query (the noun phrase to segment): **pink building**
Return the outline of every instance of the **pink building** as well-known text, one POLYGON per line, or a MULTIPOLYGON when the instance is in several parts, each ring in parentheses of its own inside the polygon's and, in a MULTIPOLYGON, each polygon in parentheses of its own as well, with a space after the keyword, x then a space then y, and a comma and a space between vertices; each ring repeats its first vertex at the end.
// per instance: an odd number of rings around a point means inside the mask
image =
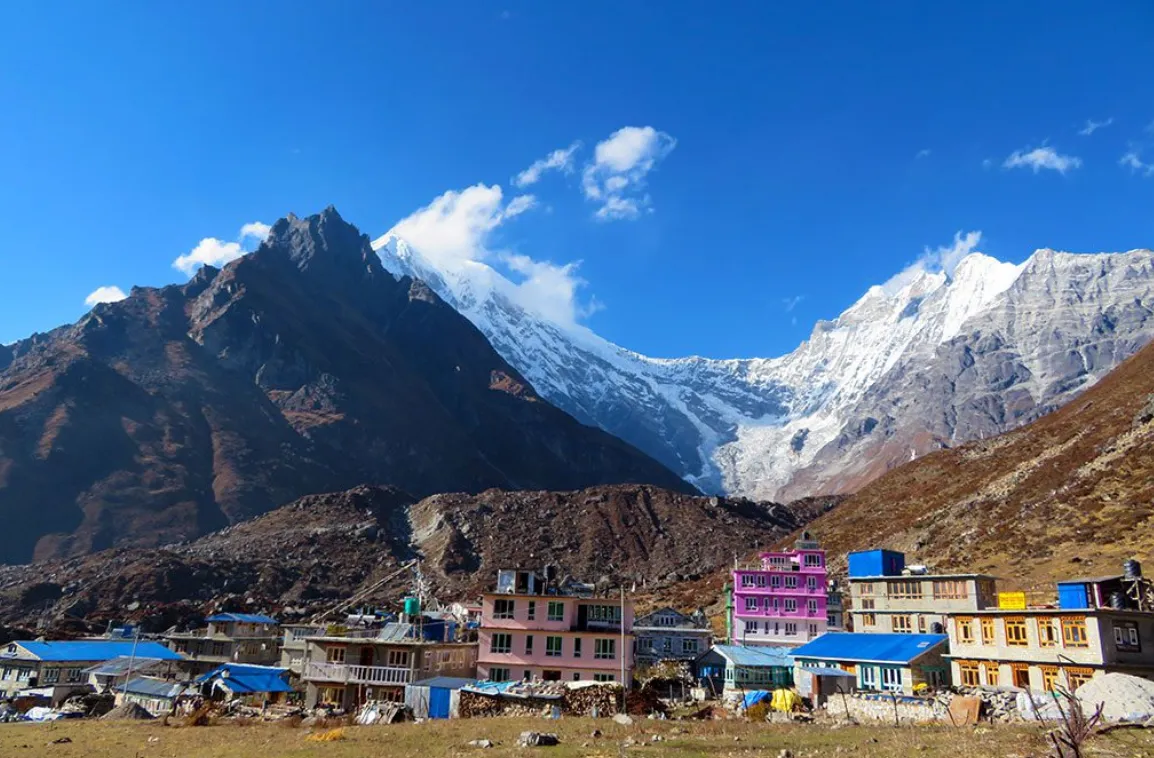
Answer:
POLYGON ((626 687, 631 684, 633 662, 633 606, 630 600, 622 601, 619 596, 593 597, 593 586, 570 583, 553 587, 545 576, 531 571, 499 571, 497 591, 484 594, 479 635, 478 677, 495 681, 528 680, 559 681, 621 681, 623 669, 626 687))
POLYGON ((827 632, 827 574, 825 553, 809 533, 805 531, 791 552, 762 552, 759 565, 735 568, 733 575, 730 634, 732 644, 749 645, 800 645, 827 632))

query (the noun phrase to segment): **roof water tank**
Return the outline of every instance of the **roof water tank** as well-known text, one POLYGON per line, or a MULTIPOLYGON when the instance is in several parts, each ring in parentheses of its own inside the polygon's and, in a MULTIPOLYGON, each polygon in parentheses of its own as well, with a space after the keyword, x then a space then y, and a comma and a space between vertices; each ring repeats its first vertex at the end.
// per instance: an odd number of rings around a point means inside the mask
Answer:
POLYGON ((411 617, 418 615, 420 612, 420 602, 418 598, 410 596, 403 599, 403 612, 407 615, 411 617))

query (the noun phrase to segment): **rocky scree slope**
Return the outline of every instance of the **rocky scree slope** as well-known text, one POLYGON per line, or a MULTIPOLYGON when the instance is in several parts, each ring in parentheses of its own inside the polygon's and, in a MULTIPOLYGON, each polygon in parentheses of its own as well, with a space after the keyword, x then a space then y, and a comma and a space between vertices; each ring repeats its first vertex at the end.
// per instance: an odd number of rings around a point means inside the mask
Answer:
MULTIPOLYGON (((288 620, 329 608, 418 556, 434 593, 444 602, 471 598, 494 582, 498 568, 556 565, 564 572, 586 580, 636 585, 638 592, 659 598, 713 574, 733 561, 734 550, 769 544, 831 506, 820 500, 788 506, 692 495, 649 486, 619 485, 564 492, 490 490, 474 495, 435 495, 419 501, 394 488, 360 487, 345 492, 308 496, 264 515, 184 544, 148 549, 118 548, 90 555, 21 566, 0 567, 0 624, 41 625, 64 632, 101 628, 110 620, 137 619, 156 631, 174 624, 193 624, 211 611, 245 609, 273 612, 288 620)), ((411 586, 407 571, 371 597, 370 602, 394 604, 411 586)), ((702 604, 715 600, 712 596, 689 599, 702 604)))
POLYGON ((993 438, 930 454, 887 473, 809 525, 835 560, 851 550, 884 547, 906 551, 907 562, 924 563, 942 570, 984 571, 1005 578, 1005 588, 1050 592, 1058 579, 1121 573, 1121 562, 1130 556, 1149 562, 1154 556, 1154 345, 1147 346, 1066 406, 1024 427, 993 438))
POLYGON ((419 277, 481 329, 495 346, 546 398, 584 422, 598 426, 636 445, 706 491, 739 494, 760 499, 789 500, 813 493, 850 493, 893 467, 925 453, 1010 430, 1060 406, 1154 338, 1154 252, 1085 255, 1039 250, 1022 265, 1004 263, 977 252, 966 257, 949 274, 915 266, 868 292, 835 320, 818 322, 809 338, 789 355, 771 359, 649 358, 608 342, 584 327, 559 324, 521 308, 513 285, 494 269, 473 260, 438 266, 398 236, 388 233, 373 244, 393 276, 419 277))
POLYGON ((86 553, 116 545, 145 546, 192 538, 257 515, 308 493, 338 490, 366 482, 393 485, 418 495, 492 488, 571 489, 603 483, 649 483, 689 492, 694 489, 659 463, 602 430, 586 426, 541 399, 521 374, 497 354, 478 330, 420 281, 389 275, 364 237, 331 207, 317 216, 280 219, 259 249, 218 271, 205 266, 184 286, 136 290, 123 302, 99 305, 77 323, 17 343, 0 356, 0 552, 0 563, 86 553))

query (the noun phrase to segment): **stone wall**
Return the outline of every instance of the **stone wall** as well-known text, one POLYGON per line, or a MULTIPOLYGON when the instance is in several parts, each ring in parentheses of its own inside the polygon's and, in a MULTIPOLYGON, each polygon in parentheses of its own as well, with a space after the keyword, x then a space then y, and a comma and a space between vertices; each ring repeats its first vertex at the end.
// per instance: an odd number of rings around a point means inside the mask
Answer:
POLYGON ((827 714, 836 718, 850 718, 860 722, 871 721, 895 722, 895 714, 897 722, 902 724, 919 723, 948 720, 944 707, 935 699, 913 698, 899 695, 895 697, 890 695, 856 693, 844 696, 837 694, 830 696, 825 706, 827 714))

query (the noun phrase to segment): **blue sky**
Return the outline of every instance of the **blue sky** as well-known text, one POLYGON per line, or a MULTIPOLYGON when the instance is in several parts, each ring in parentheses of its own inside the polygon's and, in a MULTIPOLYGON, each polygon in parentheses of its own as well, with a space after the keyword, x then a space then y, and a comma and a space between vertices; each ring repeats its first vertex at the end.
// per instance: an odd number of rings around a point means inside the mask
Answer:
POLYGON ((832 318, 865 291, 960 232, 982 231, 979 250, 1016 262, 1043 245, 1080 252, 1154 246, 1154 68, 1148 61, 1154 6, 1147 2, 740 3, 502 2, 354 3, 27 3, 6 8, 0 43, 0 342, 74 320, 86 310, 85 297, 101 286, 159 285, 186 280, 172 263, 208 237, 234 245, 243 225, 317 211, 330 203, 374 238, 445 193, 456 203, 481 184, 488 204, 466 243, 504 254, 491 263, 507 270, 511 254, 569 267, 560 275, 584 279, 571 307, 590 327, 617 343, 652 355, 771 356, 793 349, 819 318, 832 318), (550 170, 520 189, 511 180, 534 162, 580 141, 568 171, 550 170), (518 214, 507 211, 517 195, 532 195, 518 214), (612 135, 636 138, 614 155, 612 135), (1088 120, 1107 124, 1085 134, 1088 120))

